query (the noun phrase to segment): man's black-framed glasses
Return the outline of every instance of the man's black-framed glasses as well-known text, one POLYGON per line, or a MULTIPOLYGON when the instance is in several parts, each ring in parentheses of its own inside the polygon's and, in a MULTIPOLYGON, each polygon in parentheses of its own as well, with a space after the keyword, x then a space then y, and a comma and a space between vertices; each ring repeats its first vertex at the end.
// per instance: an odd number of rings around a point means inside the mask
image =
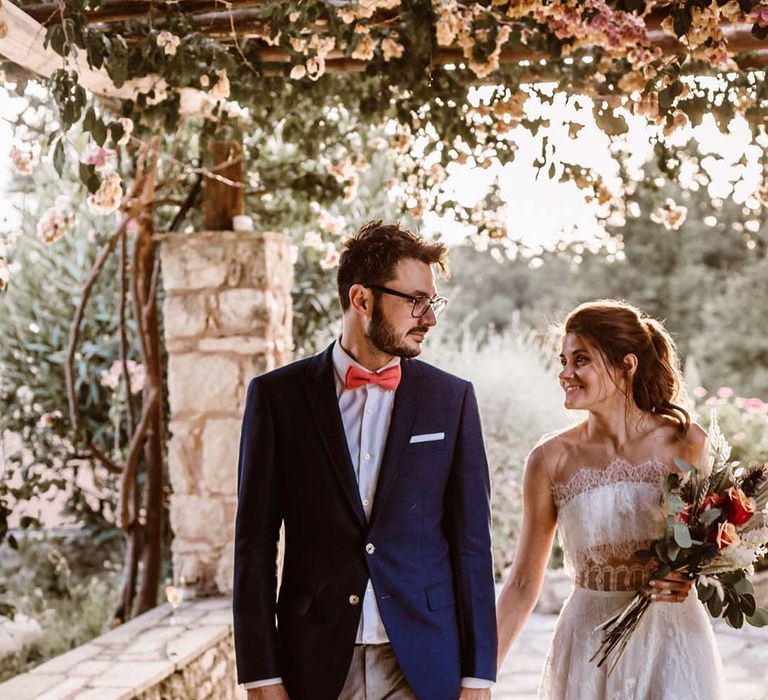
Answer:
POLYGON ((362 285, 369 289, 410 300, 412 304, 411 316, 415 318, 422 318, 431 307, 435 316, 439 317, 442 312, 445 308, 448 302, 447 298, 439 296, 431 298, 424 296, 417 296, 411 295, 386 287, 378 285, 362 285))

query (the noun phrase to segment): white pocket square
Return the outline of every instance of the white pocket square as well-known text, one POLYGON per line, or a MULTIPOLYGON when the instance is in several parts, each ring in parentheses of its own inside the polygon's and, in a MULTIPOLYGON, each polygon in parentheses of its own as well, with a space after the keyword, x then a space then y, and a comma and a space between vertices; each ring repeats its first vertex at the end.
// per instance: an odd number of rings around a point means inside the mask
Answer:
POLYGON ((443 440, 445 436, 445 432, 441 432, 437 433, 433 433, 417 435, 413 435, 410 439, 410 444, 419 443, 443 440))

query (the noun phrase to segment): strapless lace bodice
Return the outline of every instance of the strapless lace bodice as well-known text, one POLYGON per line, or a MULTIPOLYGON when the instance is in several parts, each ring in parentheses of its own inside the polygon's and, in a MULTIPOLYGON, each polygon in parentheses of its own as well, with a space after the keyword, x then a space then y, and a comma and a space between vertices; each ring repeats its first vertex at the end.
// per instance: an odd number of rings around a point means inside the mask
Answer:
POLYGON ((664 535, 665 520, 661 502, 663 491, 662 486, 671 469, 660 460, 654 459, 635 464, 618 458, 602 470, 586 467, 577 470, 568 480, 553 484, 553 494, 558 511, 558 533, 564 552, 565 564, 576 586, 595 590, 612 591, 628 591, 646 585, 654 566, 635 557, 637 550, 647 548, 651 541, 664 535))

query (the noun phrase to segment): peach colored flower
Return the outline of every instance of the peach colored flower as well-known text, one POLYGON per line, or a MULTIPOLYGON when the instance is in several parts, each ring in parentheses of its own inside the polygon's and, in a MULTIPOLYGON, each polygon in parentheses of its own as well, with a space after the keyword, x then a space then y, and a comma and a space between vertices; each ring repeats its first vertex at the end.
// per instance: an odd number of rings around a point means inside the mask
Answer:
POLYGON ((37 233, 40 238, 45 244, 49 245, 60 239, 69 232, 75 223, 75 218, 74 214, 70 208, 69 203, 66 197, 61 196, 56 199, 55 205, 45 212, 38 222, 37 227, 37 233))
POLYGON ((11 148, 10 155, 13 167, 20 175, 31 175, 35 166, 36 166, 40 159, 33 153, 14 146, 11 148))
POLYGON ((115 155, 114 151, 102 147, 95 143, 91 142, 87 144, 85 152, 81 159, 81 163, 94 165, 97 171, 102 171, 108 167, 108 160, 115 155))
MULTIPOLYGON (((136 394, 142 390, 146 381, 146 371, 143 365, 129 359, 126 361, 130 385, 130 394, 136 394)), ((115 391, 119 385, 122 377, 122 362, 115 360, 108 370, 102 370, 100 377, 100 385, 115 391)))
POLYGON ((727 522, 718 524, 718 531, 716 537, 716 542, 719 549, 722 549, 732 544, 739 542, 740 538, 736 531, 736 527, 730 522, 727 522))
POLYGON ((230 83, 228 78, 226 69, 217 70, 218 79, 217 83, 212 87, 210 92, 211 96, 217 100, 228 99, 230 95, 230 83))
POLYGON ((298 80, 303 78, 306 76, 307 72, 306 66, 302 64, 298 64, 293 66, 290 72, 289 77, 294 80, 298 80))
POLYGON ((369 35, 364 35, 357 44, 351 55, 353 59, 364 61, 368 61, 373 58, 376 46, 375 40, 369 35))
POLYGON ((382 51, 384 60, 388 62, 392 59, 398 59, 402 57, 404 52, 404 46, 390 38, 385 38, 382 42, 382 51))
POLYGON ((117 120, 123 128, 123 133, 119 140, 117 141, 117 145, 123 145, 127 143, 130 139, 132 135, 134 128, 134 123, 130 118, 122 117, 117 120))
POLYGON ((304 247, 310 248, 318 250, 325 250, 325 244, 323 241, 321 236, 315 231, 309 231, 305 233, 302 243, 304 247))
POLYGON ((158 35, 156 41, 158 47, 163 48, 165 55, 175 55, 181 39, 177 36, 168 31, 161 31, 158 35))
POLYGON ((325 72, 326 68, 325 59, 320 56, 308 58, 306 65, 307 75, 310 79, 317 81, 325 72))
POLYGON ((763 2, 753 8, 749 15, 749 20, 761 27, 768 27, 768 3, 763 2))
POLYGON ((122 200, 123 193, 122 188, 122 181, 120 176, 117 172, 112 172, 102 181, 98 190, 87 198, 87 204, 90 210, 95 214, 103 216, 111 213, 117 210, 122 200))
POLYGON ((651 214, 650 218, 653 222, 663 224, 666 229, 671 230, 676 230, 680 228, 686 219, 687 213, 687 207, 676 204, 673 200, 668 198, 664 204, 651 214))
POLYGON ((340 255, 334 244, 330 242, 326 244, 326 251, 325 258, 320 261, 320 267, 326 271, 334 268, 338 266, 340 255))
POLYGON ((61 411, 55 410, 57 411, 48 412, 44 413, 40 416, 39 423, 40 427, 51 427, 56 421, 58 419, 62 417, 61 411))

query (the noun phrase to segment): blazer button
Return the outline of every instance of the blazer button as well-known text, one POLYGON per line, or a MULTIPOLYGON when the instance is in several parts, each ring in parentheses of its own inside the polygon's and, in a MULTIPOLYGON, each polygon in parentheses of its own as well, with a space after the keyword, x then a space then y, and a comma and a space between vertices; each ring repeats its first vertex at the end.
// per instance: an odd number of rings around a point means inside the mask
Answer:
POLYGON ((355 596, 354 594, 349 596, 349 603, 354 606, 358 605, 360 601, 360 599, 356 594, 355 596))
POLYGON ((371 555, 375 552, 375 548, 374 544, 370 543, 368 543, 365 548, 366 553, 370 555, 371 555))

